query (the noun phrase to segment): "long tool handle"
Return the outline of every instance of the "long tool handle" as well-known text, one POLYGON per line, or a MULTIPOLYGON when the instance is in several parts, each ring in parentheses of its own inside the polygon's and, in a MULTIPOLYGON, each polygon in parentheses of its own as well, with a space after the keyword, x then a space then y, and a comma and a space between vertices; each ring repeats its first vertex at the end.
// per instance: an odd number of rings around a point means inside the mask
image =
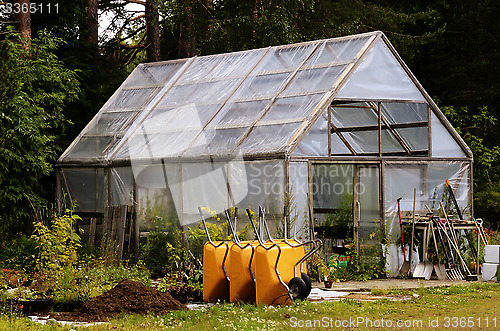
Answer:
POLYGON ((441 245, 442 245, 444 251, 448 266, 450 269, 452 266, 452 262, 444 241, 444 239, 441 232, 442 231, 439 225, 439 220, 434 220, 436 222, 436 229, 437 229, 441 245))
MULTIPOLYGON (((456 239, 456 234, 454 234, 454 229, 452 225, 450 220, 449 220, 442 202, 440 202, 441 208, 443 212, 448 224, 450 224, 450 228, 452 232, 452 238, 451 243, 453 244, 453 248, 454 248, 465 271, 470 275, 471 275, 470 271, 462 257, 461 253, 459 249, 457 238, 456 239)), ((445 233, 447 237, 448 237, 447 233, 445 233)), ((447 239, 450 240, 450 238, 447 239)))
POLYGON ((412 264, 413 248, 414 240, 415 222, 415 214, 416 196, 416 189, 415 187, 414 192, 413 206, 412 221, 412 227, 411 244, 410 249, 409 256, 410 272, 411 270, 412 264))
POLYGON ((484 246, 488 245, 488 242, 484 232, 484 230, 482 226, 482 221, 480 222, 473 217, 473 220, 475 224, 478 231, 478 236, 482 238, 481 239, 483 243, 484 246))
POLYGON ((406 256, 405 247, 403 230, 401 213, 400 202, 400 200, 403 198, 398 198, 397 200, 398 208, 398 212, 400 227, 401 232, 402 248, 405 263, 407 261, 406 256))
POLYGON ((448 190, 458 214, 459 220, 463 220, 462 214, 454 194, 453 190, 449 181, 447 179, 445 182, 445 186, 446 186, 448 190))
POLYGON ((435 235, 435 229, 434 229, 432 220, 429 220, 430 228, 430 229, 432 233, 433 240, 435 248, 438 264, 440 264, 439 258, 439 254, 437 242, 435 235))

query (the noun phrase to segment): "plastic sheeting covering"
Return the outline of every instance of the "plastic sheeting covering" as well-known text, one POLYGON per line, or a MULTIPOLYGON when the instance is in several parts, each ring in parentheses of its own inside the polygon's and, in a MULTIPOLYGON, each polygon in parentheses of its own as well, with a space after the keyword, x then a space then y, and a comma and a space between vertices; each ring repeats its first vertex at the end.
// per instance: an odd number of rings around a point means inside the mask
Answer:
POLYGON ((132 171, 131 167, 120 167, 116 168, 110 168, 111 174, 111 205, 123 205, 134 206, 134 180, 132 171))
MULTIPOLYGON (((390 124, 427 123, 425 99, 394 54, 380 32, 224 54, 213 55, 180 60, 139 65, 102 108, 90 124, 60 158, 61 162, 136 161, 213 156, 279 154, 290 152, 297 139, 302 139, 302 145, 295 154, 303 156, 325 156, 325 141, 320 141, 319 132, 323 131, 322 123, 311 123, 323 106, 322 102, 334 92, 345 77, 346 83, 334 98, 338 100, 410 100, 422 103, 383 103, 382 114, 390 124), (313 128, 306 139, 301 136, 304 128, 313 128)), ((382 136, 382 153, 429 150, 425 126, 383 131, 382 136), (402 147, 399 138, 407 145, 402 147)), ((355 111, 334 107, 331 122, 340 127, 352 127, 377 125, 377 116, 372 110, 360 108, 355 111)), ((436 139, 431 143, 436 156, 464 156, 452 137, 446 136, 446 129, 433 117, 436 139)), ((378 153, 373 132, 345 132, 345 138, 360 155, 378 153)), ((348 148, 342 145, 339 136, 332 136, 332 154, 348 154, 348 148)), ((356 103, 364 107, 370 103, 356 103)))
POLYGON ((75 142, 62 156, 59 160, 95 160, 103 157, 107 157, 109 151, 133 124, 139 113, 145 109, 147 104, 158 95, 161 90, 183 65, 185 60, 164 62, 149 64, 143 64, 139 65, 107 102, 93 119, 82 132, 75 142))
POLYGON ((413 192, 415 188, 417 189, 416 202, 416 214, 426 214, 425 204, 433 210, 439 209, 439 202, 445 191, 445 181, 449 180, 453 187, 455 196, 461 209, 464 210, 464 217, 470 217, 470 212, 469 208, 471 187, 470 178, 471 167, 469 162, 450 161, 448 162, 434 162, 410 164, 384 163, 384 183, 385 201, 386 227, 388 239, 393 242, 397 240, 400 236, 399 221, 397 213, 397 199, 401 197, 401 210, 403 215, 407 212, 412 212, 413 206, 413 192))
POLYGON ((376 45, 370 49, 367 55, 362 61, 361 65, 356 69, 345 85, 339 92, 335 98, 340 99, 377 100, 391 100, 426 101, 422 94, 408 75, 383 41, 378 41, 376 45))
POLYGON ((291 237, 295 236, 298 238, 309 238, 310 234, 309 206, 307 197, 309 189, 308 180, 308 162, 289 162, 289 191, 292 197, 292 206, 290 214, 291 219, 294 220, 294 227, 289 232, 291 237))
POLYGON ((463 150, 449 132, 444 126, 434 113, 431 114, 432 142, 432 156, 437 157, 467 157, 463 150))
POLYGON ((319 118, 316 122, 307 133, 294 151, 292 155, 295 156, 328 156, 328 136, 329 132, 328 127, 328 121, 326 111, 319 118))
POLYGON ((377 32, 343 38, 322 40, 292 45, 279 46, 234 53, 197 57, 186 60, 139 65, 60 160, 65 161, 92 159, 107 160, 139 160, 216 155, 247 155, 269 153, 282 153, 287 150, 326 94, 333 90, 350 64, 355 61, 368 41, 381 33, 377 32))
MULTIPOLYGON (((172 224, 176 222, 183 226, 188 226, 200 222, 198 207, 206 208, 217 213, 221 213, 229 207, 236 206, 240 208, 240 227, 243 227, 247 219, 245 212, 246 207, 257 212, 259 206, 264 207, 269 215, 277 215, 282 213, 285 190, 284 161, 262 161, 244 162, 240 159, 233 160, 226 162, 212 162, 208 159, 203 162, 154 164, 134 167, 134 175, 136 179, 137 191, 138 214, 142 230, 150 228, 159 222, 172 224)), ((272 217, 269 222, 274 222, 277 217, 272 217)))

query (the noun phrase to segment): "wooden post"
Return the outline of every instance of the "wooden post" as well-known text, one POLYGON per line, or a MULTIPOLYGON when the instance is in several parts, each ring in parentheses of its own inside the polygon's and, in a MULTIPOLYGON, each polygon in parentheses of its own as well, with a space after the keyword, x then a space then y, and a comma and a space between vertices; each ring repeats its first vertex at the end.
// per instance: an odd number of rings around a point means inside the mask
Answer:
POLYGON ((116 226, 117 230, 116 234, 117 238, 116 239, 116 243, 117 259, 120 260, 122 259, 124 250, 124 240, 127 220, 127 216, 128 206, 124 205, 122 205, 117 207, 118 212, 118 216, 116 220, 116 226))
POLYGON ((90 247, 94 247, 95 246, 96 238, 96 233, 97 219, 95 218, 91 218, 90 220, 89 239, 89 245, 90 247))

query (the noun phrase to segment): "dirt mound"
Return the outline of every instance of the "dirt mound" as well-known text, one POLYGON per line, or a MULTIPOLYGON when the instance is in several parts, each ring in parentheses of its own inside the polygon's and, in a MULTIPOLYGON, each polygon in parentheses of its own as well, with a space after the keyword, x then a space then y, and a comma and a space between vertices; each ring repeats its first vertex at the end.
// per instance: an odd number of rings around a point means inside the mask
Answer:
POLYGON ((126 279, 118 283, 114 288, 100 296, 92 298, 85 302, 81 308, 73 312, 53 314, 51 317, 61 320, 97 322, 98 321, 106 321, 111 317, 124 313, 137 314, 144 314, 148 313, 159 314, 165 313, 172 310, 187 310, 186 306, 175 299, 167 292, 163 293, 137 282, 126 279))

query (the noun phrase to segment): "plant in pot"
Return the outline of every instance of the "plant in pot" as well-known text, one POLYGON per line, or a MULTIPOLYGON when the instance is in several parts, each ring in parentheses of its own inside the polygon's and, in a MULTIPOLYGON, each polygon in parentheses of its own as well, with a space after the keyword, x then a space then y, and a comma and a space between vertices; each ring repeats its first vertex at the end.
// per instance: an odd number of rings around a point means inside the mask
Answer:
POLYGON ((336 268, 332 267, 327 267, 324 262, 319 266, 319 270, 320 280, 324 282, 325 288, 331 288, 334 281, 335 282, 339 282, 338 271, 336 268))

